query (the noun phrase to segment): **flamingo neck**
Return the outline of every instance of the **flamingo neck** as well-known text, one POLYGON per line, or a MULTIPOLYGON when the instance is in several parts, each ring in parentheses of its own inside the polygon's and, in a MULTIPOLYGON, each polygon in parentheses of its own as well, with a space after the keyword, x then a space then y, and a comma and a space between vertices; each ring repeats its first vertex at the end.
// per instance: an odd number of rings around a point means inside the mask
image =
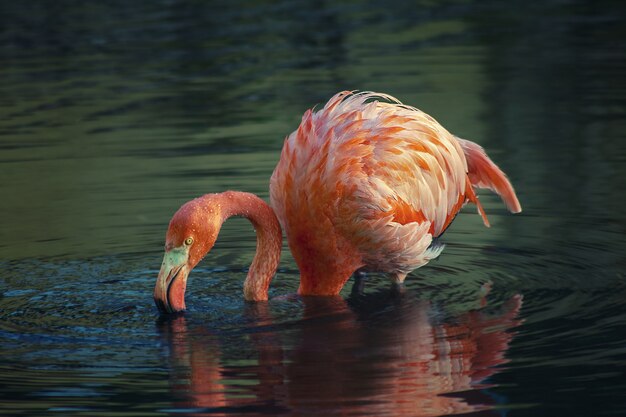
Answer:
POLYGON ((241 216, 247 218, 254 226, 257 237, 257 243, 256 252, 244 283, 243 290, 245 299, 251 301, 262 301, 268 299, 268 290, 270 283, 276 272, 280 258, 282 243, 282 230, 274 212, 263 200, 251 193, 232 191, 227 191, 220 194, 214 195, 221 210, 221 223, 233 216, 241 216))

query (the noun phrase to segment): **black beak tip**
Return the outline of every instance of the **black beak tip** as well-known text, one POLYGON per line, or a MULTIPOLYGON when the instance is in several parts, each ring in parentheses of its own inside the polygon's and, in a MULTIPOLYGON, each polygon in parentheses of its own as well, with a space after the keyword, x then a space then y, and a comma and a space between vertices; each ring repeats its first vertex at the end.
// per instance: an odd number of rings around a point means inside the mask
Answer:
POLYGON ((157 307, 160 313, 163 314, 171 313, 172 312, 168 305, 160 299, 156 298, 154 300, 157 307))
POLYGON ((177 317, 184 314, 185 310, 177 311, 173 310, 169 304, 165 302, 160 299, 155 298, 155 303, 159 311, 160 315, 160 317, 166 317, 168 318, 177 317))

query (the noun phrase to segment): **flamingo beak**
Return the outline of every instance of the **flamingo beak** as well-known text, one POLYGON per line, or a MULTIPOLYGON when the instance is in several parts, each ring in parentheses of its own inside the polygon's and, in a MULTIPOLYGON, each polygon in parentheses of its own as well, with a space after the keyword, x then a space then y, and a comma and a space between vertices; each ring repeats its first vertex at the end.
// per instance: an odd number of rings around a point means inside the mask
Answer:
POLYGON ((154 296, 155 302, 159 310, 163 313, 173 313, 182 311, 186 308, 184 299, 187 280, 189 269, 187 265, 188 255, 188 251, 182 248, 174 248, 165 252, 161 268, 156 283, 154 291, 154 296))

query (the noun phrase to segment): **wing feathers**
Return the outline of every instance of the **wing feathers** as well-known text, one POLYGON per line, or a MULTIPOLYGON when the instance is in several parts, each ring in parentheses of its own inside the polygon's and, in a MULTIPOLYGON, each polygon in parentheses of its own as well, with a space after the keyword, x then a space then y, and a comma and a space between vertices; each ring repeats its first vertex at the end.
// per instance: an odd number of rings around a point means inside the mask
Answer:
POLYGON ((462 148, 467 160, 469 178, 473 186, 480 188, 487 188, 499 195, 511 213, 519 213, 522 209, 514 190, 506 175, 496 166, 486 154, 482 147, 473 142, 456 137, 462 148))
POLYGON ((475 202, 487 226, 487 219, 472 186, 489 188, 500 194, 511 211, 519 212, 521 208, 511 185, 505 176, 476 144, 453 136, 430 116, 387 95, 367 92, 356 93, 344 91, 333 96, 320 111, 304 113, 300 127, 287 138, 278 164, 272 177, 270 188, 272 203, 288 237, 292 229, 300 230, 304 216, 309 222, 320 216, 331 220, 333 229, 326 230, 321 224, 316 233, 340 233, 358 249, 367 264, 380 266, 383 271, 409 271, 426 263, 440 252, 439 248, 428 249, 433 237, 440 235, 467 201, 475 202))

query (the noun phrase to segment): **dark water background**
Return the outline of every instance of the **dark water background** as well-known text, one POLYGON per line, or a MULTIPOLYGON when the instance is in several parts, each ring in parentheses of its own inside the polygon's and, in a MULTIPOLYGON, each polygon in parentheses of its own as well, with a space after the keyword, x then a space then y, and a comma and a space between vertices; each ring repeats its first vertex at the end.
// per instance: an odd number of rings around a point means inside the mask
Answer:
POLYGON ((14 416, 283 415, 428 416, 468 413, 483 416, 577 416, 626 415, 626 215, 623 208, 626 177, 626 8, 621 1, 429 1, 398 4, 374 0, 341 2, 188 1, 1 2, 0 15, 0 414, 14 416), (472 208, 464 211, 445 235, 446 249, 440 259, 410 275, 406 293, 391 292, 384 277, 369 276, 364 294, 352 294, 348 285, 340 297, 318 300, 289 297, 297 288, 298 270, 286 251, 271 291, 274 300, 256 305, 242 302, 241 285, 255 248, 254 231, 244 219, 226 222, 214 251, 190 276, 186 315, 159 321, 151 294, 162 256, 163 236, 171 214, 186 200, 205 193, 233 189, 254 192, 267 200, 269 179, 285 136, 297 126, 302 112, 344 88, 387 92, 433 115, 452 132, 480 143, 512 179, 524 208, 522 215, 510 216, 495 196, 481 194, 493 227, 486 230, 472 208))

